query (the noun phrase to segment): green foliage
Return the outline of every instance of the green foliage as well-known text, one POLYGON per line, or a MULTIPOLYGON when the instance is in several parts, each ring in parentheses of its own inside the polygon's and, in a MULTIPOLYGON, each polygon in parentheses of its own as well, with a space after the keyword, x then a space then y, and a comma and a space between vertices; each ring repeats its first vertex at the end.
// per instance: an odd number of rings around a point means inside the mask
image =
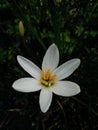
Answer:
POLYGON ((0 123, 1 121, 0 128, 13 130, 13 126, 9 129, 10 123, 15 116, 17 121, 17 116, 14 115, 14 113, 18 113, 18 117, 26 117, 31 120, 33 129, 40 129, 44 130, 47 129, 51 130, 55 129, 72 130, 94 130, 98 129, 97 121, 98 113, 97 109, 98 105, 97 101, 98 89, 97 85, 98 83, 98 48, 97 44, 98 38, 98 1, 94 0, 0 0, 0 99, 0 106, 1 114, 0 123), (69 79, 75 81, 80 84, 82 90, 81 94, 74 98, 68 98, 56 97, 49 111, 44 115, 41 113, 39 113, 39 107, 36 101, 39 94, 22 94, 17 92, 13 90, 11 86, 14 80, 27 75, 26 73, 22 71, 18 64, 16 60, 16 55, 22 55, 27 58, 31 60, 39 66, 41 66, 41 62, 44 54, 48 46, 53 43, 56 43, 60 51, 61 61, 62 63, 69 59, 76 57, 81 58, 81 65, 77 72, 69 79), (24 27, 25 32, 22 38, 19 32, 19 22, 22 20, 24 27))

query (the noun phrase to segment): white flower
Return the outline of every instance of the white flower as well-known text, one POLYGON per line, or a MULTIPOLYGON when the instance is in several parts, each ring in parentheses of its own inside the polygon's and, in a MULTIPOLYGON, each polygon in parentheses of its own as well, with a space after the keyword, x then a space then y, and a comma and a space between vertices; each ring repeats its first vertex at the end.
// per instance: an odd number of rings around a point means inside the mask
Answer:
POLYGON ((52 44, 48 49, 43 59, 42 66, 42 70, 34 64, 34 63, 27 59, 21 56, 17 56, 17 58, 18 62, 25 71, 29 73, 32 77, 22 78, 19 79, 14 82, 12 86, 15 90, 22 92, 34 92, 40 90, 41 90, 39 99, 39 103, 40 105, 41 111, 45 113, 49 108, 51 104, 52 100, 53 93, 57 95, 64 96, 69 97, 67 96, 72 96, 77 94, 80 92, 80 88, 76 83, 69 81, 61 81, 71 75, 78 67, 80 64, 80 59, 75 58, 75 59, 70 60, 61 65, 62 66, 57 67, 59 62, 59 51, 56 45, 54 44, 52 44))

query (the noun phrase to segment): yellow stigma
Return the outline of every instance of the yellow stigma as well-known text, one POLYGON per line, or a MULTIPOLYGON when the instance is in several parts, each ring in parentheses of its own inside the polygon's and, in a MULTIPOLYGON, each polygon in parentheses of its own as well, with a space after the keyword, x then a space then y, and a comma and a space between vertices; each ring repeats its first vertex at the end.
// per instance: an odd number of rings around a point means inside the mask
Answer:
POLYGON ((47 87, 48 87, 52 86, 55 82, 56 75, 54 74, 55 75, 51 75, 51 72, 49 68, 46 72, 43 70, 42 71, 42 76, 40 80, 41 84, 42 84, 47 87))

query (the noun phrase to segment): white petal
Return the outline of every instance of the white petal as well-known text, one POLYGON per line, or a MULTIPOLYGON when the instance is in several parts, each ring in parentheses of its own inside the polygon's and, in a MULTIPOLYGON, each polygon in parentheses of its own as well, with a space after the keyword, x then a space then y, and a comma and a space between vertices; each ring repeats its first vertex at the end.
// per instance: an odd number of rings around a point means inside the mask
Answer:
POLYGON ((21 56, 17 56, 18 63, 20 64, 22 68, 32 76, 37 79, 39 79, 41 76, 41 72, 40 68, 35 65, 34 63, 27 59, 21 56))
POLYGON ((41 89, 40 82, 38 80, 31 78, 21 78, 17 80, 13 83, 12 87, 16 90, 22 92, 32 92, 37 91, 41 89))
POLYGON ((48 89, 42 89, 40 93, 40 100, 39 98, 40 108, 43 113, 44 113, 48 110, 51 104, 52 100, 52 95, 53 95, 51 91, 48 89))
POLYGON ((73 96, 79 93, 80 93, 80 89, 79 85, 73 82, 67 81, 57 81, 59 82, 55 82, 57 83, 51 88, 54 93, 61 96, 67 96, 65 97, 73 96))
POLYGON ((79 67, 80 63, 80 59, 74 59, 70 60, 66 62, 53 71, 52 75, 53 74, 56 74, 56 80, 60 80, 65 78, 69 76, 79 67))
POLYGON ((46 72, 49 68, 52 72, 58 65, 59 61, 59 51, 56 45, 54 44, 52 44, 48 49, 43 59, 42 68, 42 70, 43 68, 46 72))

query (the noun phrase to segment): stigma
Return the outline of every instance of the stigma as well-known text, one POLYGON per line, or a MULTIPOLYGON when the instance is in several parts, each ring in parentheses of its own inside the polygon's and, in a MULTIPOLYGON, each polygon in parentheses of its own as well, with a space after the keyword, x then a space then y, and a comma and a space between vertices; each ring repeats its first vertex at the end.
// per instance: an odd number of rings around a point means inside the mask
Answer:
POLYGON ((47 87, 51 87, 55 82, 56 74, 52 75, 51 76, 51 72, 49 68, 46 72, 42 69, 42 76, 40 80, 41 84, 47 87))

